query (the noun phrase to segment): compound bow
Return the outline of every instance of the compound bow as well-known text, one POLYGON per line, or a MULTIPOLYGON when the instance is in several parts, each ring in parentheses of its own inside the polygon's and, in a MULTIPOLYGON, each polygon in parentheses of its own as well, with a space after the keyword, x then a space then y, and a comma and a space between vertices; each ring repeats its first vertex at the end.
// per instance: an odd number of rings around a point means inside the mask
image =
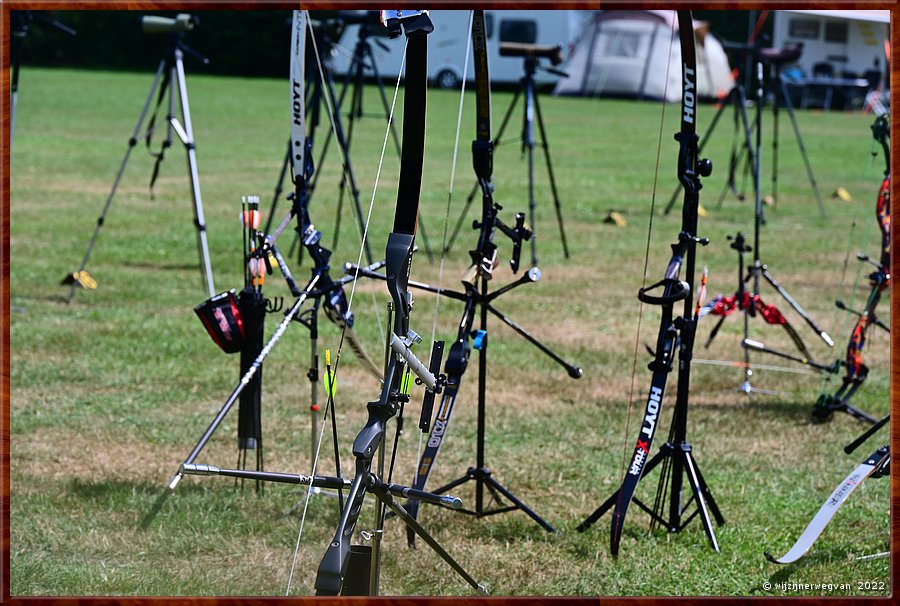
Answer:
POLYGON ((827 420, 834 411, 843 411, 860 420, 874 424, 877 420, 867 413, 849 404, 850 400, 868 376, 869 368, 863 361, 863 349, 866 341, 868 329, 872 324, 890 333, 890 327, 878 318, 876 308, 884 291, 890 286, 890 165, 889 126, 887 114, 880 115, 871 127, 875 140, 881 144, 885 161, 884 177, 879 192, 876 205, 876 215, 881 236, 880 261, 875 261, 863 253, 857 253, 858 260, 873 265, 875 270, 869 274, 870 291, 862 311, 850 310, 842 300, 835 301, 836 306, 857 316, 848 343, 844 360, 836 363, 836 367, 843 366, 846 370, 840 386, 833 394, 821 394, 813 409, 813 416, 820 420, 827 420))

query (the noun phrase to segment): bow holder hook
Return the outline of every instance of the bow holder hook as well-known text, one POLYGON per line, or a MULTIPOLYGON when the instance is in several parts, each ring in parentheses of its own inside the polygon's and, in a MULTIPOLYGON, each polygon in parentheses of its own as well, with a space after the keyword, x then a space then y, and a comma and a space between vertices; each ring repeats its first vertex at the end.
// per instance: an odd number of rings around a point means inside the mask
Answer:
POLYGON ((690 295, 690 287, 687 282, 676 279, 669 278, 665 278, 648 287, 639 289, 638 294, 638 299, 642 302, 651 305, 666 306, 671 305, 686 298, 690 295), (661 288, 663 291, 661 295, 651 295, 650 292, 661 288))

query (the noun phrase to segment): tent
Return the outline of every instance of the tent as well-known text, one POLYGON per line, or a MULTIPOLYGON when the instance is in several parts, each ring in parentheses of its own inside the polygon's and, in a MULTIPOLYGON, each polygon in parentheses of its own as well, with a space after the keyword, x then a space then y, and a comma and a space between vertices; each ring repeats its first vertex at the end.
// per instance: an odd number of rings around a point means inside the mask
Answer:
MULTIPOLYGON (((678 101, 681 95, 682 77, 680 66, 681 52, 677 34, 677 21, 675 11, 611 10, 596 12, 586 23, 570 54, 565 70, 570 75, 558 82, 553 94, 592 96, 606 95, 639 98, 665 99, 670 102, 678 101)), ((727 57, 721 44, 708 30, 708 23, 695 22, 698 92, 701 97, 714 98, 727 94, 732 88, 733 78, 727 57)))

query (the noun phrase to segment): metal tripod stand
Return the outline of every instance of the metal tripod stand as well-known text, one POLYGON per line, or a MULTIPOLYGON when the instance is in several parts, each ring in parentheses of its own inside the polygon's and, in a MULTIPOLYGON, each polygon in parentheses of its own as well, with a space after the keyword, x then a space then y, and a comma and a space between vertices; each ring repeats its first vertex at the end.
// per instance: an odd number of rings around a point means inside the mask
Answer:
POLYGON ((757 62, 758 85, 757 94, 756 147, 754 173, 755 186, 754 225, 754 242, 752 247, 746 245, 742 233, 737 234, 731 247, 739 253, 738 273, 738 291, 731 297, 722 297, 709 304, 705 311, 721 317, 712 330, 705 346, 709 346, 723 324, 726 317, 736 310, 740 310, 744 316, 744 336, 743 340, 745 377, 740 389, 748 395, 753 392, 768 394, 774 393, 754 388, 749 381, 753 373, 749 360, 749 351, 752 349, 804 364, 820 371, 831 371, 832 367, 815 362, 799 335, 779 310, 773 305, 766 305, 760 297, 760 278, 765 279, 790 306, 829 347, 833 347, 833 340, 777 281, 762 262, 760 254, 760 236, 763 219, 763 203, 760 193, 761 123, 761 108, 763 96, 762 63, 757 62), (758 314, 768 323, 783 326, 802 356, 797 356, 766 347, 763 343, 749 339, 749 317, 758 314), (753 264, 743 276, 744 253, 754 252, 753 264), (752 281, 752 290, 748 291, 746 285, 752 281))
POLYGON ((44 16, 41 11, 19 10, 10 12, 10 52, 11 68, 10 91, 10 116, 9 137, 10 149, 12 144, 18 98, 19 76, 21 61, 22 45, 27 35, 31 21, 35 20, 39 23, 47 25, 72 36, 77 35, 75 30, 60 22, 44 16))
POLYGON ((128 143, 128 147, 103 208, 78 270, 63 278, 62 284, 70 286, 67 302, 71 302, 76 287, 96 288, 97 283, 85 269, 114 197, 132 151, 142 137, 149 146, 155 127, 155 114, 149 121, 143 136, 139 136, 155 95, 157 112, 167 96, 166 136, 156 157, 151 184, 151 190, 167 148, 171 147, 175 134, 185 147, 193 203, 194 219, 201 270, 209 296, 214 296, 215 292, 204 218, 197 165, 196 153, 183 60, 186 53, 195 57, 205 64, 209 61, 183 42, 184 34, 192 28, 196 20, 187 15, 180 15, 175 20, 158 17, 143 17, 142 22, 144 31, 150 33, 171 33, 171 40, 155 74, 155 78, 128 143), (176 95, 181 112, 181 120, 176 115, 176 95))
MULTIPOLYGON (((549 58, 554 65, 560 64, 561 60, 559 47, 535 47, 531 45, 520 45, 512 43, 501 43, 500 56, 523 56, 524 75, 521 79, 493 142, 494 148, 499 147, 504 132, 520 97, 523 99, 523 107, 521 139, 521 153, 527 156, 529 204, 529 225, 532 232, 531 243, 531 266, 538 266, 535 217, 536 205, 534 190, 534 148, 541 147, 544 157, 565 259, 569 259, 569 255, 560 202, 553 170, 548 140, 540 108, 534 76, 538 69, 560 76, 568 76, 565 72, 549 67, 540 66, 539 61, 542 57, 549 58), (535 120, 540 133, 540 142, 536 141, 534 134, 535 120)), ((445 253, 450 251, 461 228, 467 213, 479 189, 477 181, 467 198, 461 213, 445 248, 445 253)))

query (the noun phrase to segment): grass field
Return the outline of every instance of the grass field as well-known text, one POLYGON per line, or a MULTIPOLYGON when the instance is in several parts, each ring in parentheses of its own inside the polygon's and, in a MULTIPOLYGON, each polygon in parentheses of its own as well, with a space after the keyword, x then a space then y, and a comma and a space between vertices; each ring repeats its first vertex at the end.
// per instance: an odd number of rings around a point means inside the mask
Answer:
MULTIPOLYGON (((487 462, 498 479, 562 532, 547 534, 519 511, 480 519, 427 508, 421 518, 438 540, 495 595, 888 595, 889 559, 855 559, 888 549, 888 481, 868 481, 849 499, 806 558, 786 568, 767 562, 763 553, 784 553, 837 484, 875 447, 887 441, 886 431, 850 457, 841 448, 865 428, 846 414, 816 425, 809 414, 823 384, 820 376, 759 370, 753 384, 782 394, 749 398, 736 391, 744 376, 741 368, 695 364, 692 378, 689 440, 727 522, 716 530, 722 553, 713 553, 697 520, 675 535, 649 527, 648 517, 632 506, 618 559, 609 555, 609 514, 585 534, 574 528, 620 484, 625 446, 633 444, 649 379, 644 343, 654 344, 659 320, 655 309, 638 307, 652 194, 657 191, 647 280, 659 280, 680 225, 679 213, 659 214, 674 186, 678 109, 656 103, 541 97, 572 257, 563 258, 543 166, 537 164, 538 244, 543 280, 498 298, 497 307, 585 372, 577 381, 499 322, 493 322, 489 364, 487 462), (601 222, 609 210, 619 210, 629 221, 624 229, 601 222), (833 588, 791 589, 793 583, 834 584, 833 588), (662 131, 658 186, 653 174, 662 131)), ((11 491, 10 588, 13 595, 283 595, 300 518, 290 510, 303 496, 293 488, 271 484, 261 496, 221 478, 189 478, 155 511, 165 485, 237 382, 238 359, 224 355, 207 337, 191 308, 206 298, 198 270, 184 152, 177 144, 168 151, 152 200, 147 187, 153 162, 138 143, 88 268, 100 284, 67 304, 59 280, 78 266, 151 83, 151 75, 31 69, 23 70, 11 163, 11 491)), ((838 297, 860 309, 867 289, 852 254, 879 249, 874 207, 883 165, 870 136, 871 115, 801 111, 797 116, 828 213, 820 218, 786 116, 782 116, 778 204, 768 208, 761 255, 779 281, 836 339, 830 350, 792 313, 787 314, 819 360, 841 358, 853 319, 833 306, 838 297), (830 197, 840 185, 854 196, 852 204, 830 197)), ((268 207, 284 153, 288 116, 285 82, 187 76, 216 287, 241 288, 240 197, 257 193, 268 207)), ((265 364, 263 417, 267 469, 305 474, 310 471, 308 336, 298 324, 283 337, 265 364)), ((705 182, 700 233, 712 242, 699 252, 699 263, 709 267, 709 294, 734 292, 737 262, 725 236, 752 230, 753 205, 728 194, 719 208, 732 140, 730 112, 708 144, 715 171, 705 182)), ((421 217, 434 245, 444 229, 459 93, 431 91, 421 217)), ((410 553, 401 525, 391 519, 384 534, 383 594, 467 595, 470 590, 426 547, 410 553)), ((475 365, 473 357, 431 485, 455 478, 475 463, 475 365)), ((378 387, 349 353, 341 366, 336 406, 344 471, 351 468, 349 448, 378 387)), ((318 563, 337 523, 336 501, 316 495, 306 519, 292 594, 310 595, 318 563)), ((495 158, 496 197, 506 220, 527 208, 527 179, 514 124, 495 158)), ((888 338, 873 331, 864 352, 872 373, 854 402, 877 417, 888 412, 888 338)), ((360 283, 353 304, 362 341, 378 360, 388 292, 380 283, 360 283)), ((371 197, 385 123, 368 117, 359 123, 351 151, 365 206, 371 197)), ((398 160, 389 146, 372 216, 371 247, 380 256, 393 215, 398 160)), ((467 229, 442 267, 417 254, 412 278, 456 288, 476 235, 467 229)), ((339 166, 334 152, 326 160, 310 213, 332 245, 339 166)), ((468 147, 473 133, 472 95, 468 92, 450 220, 455 222, 473 181, 468 147)), ((708 350, 702 348, 713 322, 701 321, 696 356, 716 360, 740 360, 741 319, 734 315, 708 350)), ((233 412, 198 460, 223 467, 234 466, 236 422, 233 412)), ((418 444, 416 394, 398 451, 394 481, 411 479, 418 444)), ((333 266, 357 258, 359 240, 346 204, 333 266)), ((433 326, 432 296, 417 293, 411 326, 429 340, 433 326)), ((452 339, 462 306, 442 300, 435 327, 438 337, 452 339)), ((754 338, 790 351, 782 331, 756 320, 754 338)), ((656 443, 664 442, 675 392, 673 372, 656 443)), ((511 247, 498 236, 501 260, 494 287, 513 279, 505 265, 511 247)), ((336 350, 338 331, 323 321, 319 344, 336 350)), ((638 496, 652 501, 658 475, 652 474, 639 485, 638 496)), ((715 109, 707 104, 698 109, 698 131, 704 133, 715 109)), ((269 297, 288 292, 275 276, 266 283, 269 297)), ((501 117, 512 94, 497 93, 494 114, 501 117)), ((771 150, 765 147, 763 184, 769 192, 771 150)), ((334 461, 325 455, 318 471, 331 474, 334 461)), ((772 290, 763 288, 765 300, 786 307, 772 290)), ((756 353, 758 364, 790 365, 756 353)), ((765 114, 766 144, 770 143, 771 114, 765 114)), ((457 494, 471 504, 471 489, 457 494)))

